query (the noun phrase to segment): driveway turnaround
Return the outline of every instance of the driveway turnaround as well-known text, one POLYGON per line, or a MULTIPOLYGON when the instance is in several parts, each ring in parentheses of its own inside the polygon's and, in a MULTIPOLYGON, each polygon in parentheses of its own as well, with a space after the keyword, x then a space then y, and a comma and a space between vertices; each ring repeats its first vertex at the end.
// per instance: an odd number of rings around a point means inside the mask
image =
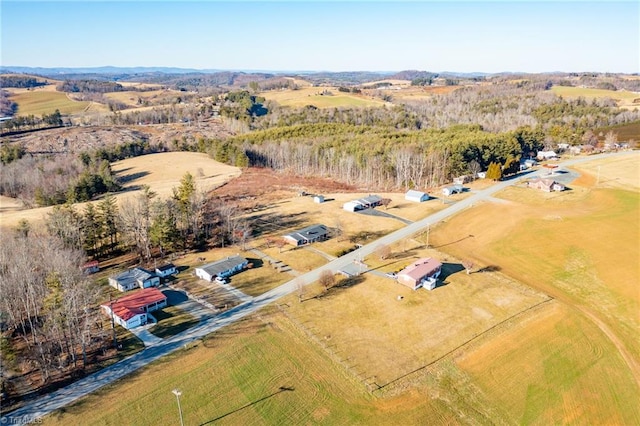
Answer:
MULTIPOLYGON (((478 203, 487 199, 493 194, 524 179, 542 176, 547 171, 537 171, 499 182, 426 218, 409 225, 328 263, 318 268, 231 309, 218 315, 207 318, 203 316, 201 323, 196 326, 153 345, 121 361, 54 392, 35 399, 23 407, 5 415, 0 419, 2 424, 23 424, 38 422, 40 418, 130 374, 156 360, 166 355, 185 347, 190 343, 235 322, 269 304, 295 291, 298 282, 309 284, 318 280, 321 272, 328 269, 335 273, 346 266, 374 252, 379 245, 388 245, 414 234, 478 203)), ((629 151, 610 154, 603 154, 569 160, 557 165, 564 167, 608 157, 627 155, 629 151)))

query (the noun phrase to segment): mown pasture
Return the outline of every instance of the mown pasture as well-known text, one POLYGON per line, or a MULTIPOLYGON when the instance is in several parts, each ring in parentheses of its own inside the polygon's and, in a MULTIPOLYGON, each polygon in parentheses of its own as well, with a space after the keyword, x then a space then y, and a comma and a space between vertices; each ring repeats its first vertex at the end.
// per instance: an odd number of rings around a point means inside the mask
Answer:
POLYGON ((587 99, 602 98, 610 98, 618 101, 618 106, 630 109, 640 107, 640 93, 621 90, 608 90, 582 87, 562 86, 553 86, 551 90, 557 95, 569 98, 573 98, 582 97, 587 99))
POLYGON ((55 110, 59 110, 61 114, 73 114, 81 112, 88 108, 92 102, 80 101, 76 101, 68 97, 66 93, 50 90, 51 86, 45 86, 44 88, 31 90, 21 89, 15 89, 11 90, 12 94, 9 99, 18 104, 17 116, 24 116, 32 115, 40 117, 44 114, 50 114, 55 112, 55 110))
POLYGON ((547 194, 523 187, 512 187, 497 195, 506 201, 499 204, 489 203, 477 206, 450 220, 433 230, 432 241, 437 245, 446 245, 445 251, 457 256, 470 256, 480 265, 497 265, 504 273, 548 294, 579 310, 599 325, 603 333, 608 333, 634 374, 639 378, 640 343, 637 338, 639 328, 640 294, 639 288, 640 260, 637 255, 640 238, 640 195, 638 189, 638 153, 630 156, 580 166, 583 176, 574 182, 571 191, 547 194), (609 183, 618 181, 636 183, 622 189, 609 183), (591 174, 600 168, 600 178, 591 174), (460 239, 470 233, 474 234, 474 238, 460 239))
POLYGON ((338 91, 338 87, 306 87, 294 90, 292 89, 262 92, 260 95, 283 106, 300 107, 312 105, 318 108, 349 107, 372 107, 384 105, 384 101, 370 97, 338 91), (323 90, 331 91, 331 94, 322 94, 323 90))

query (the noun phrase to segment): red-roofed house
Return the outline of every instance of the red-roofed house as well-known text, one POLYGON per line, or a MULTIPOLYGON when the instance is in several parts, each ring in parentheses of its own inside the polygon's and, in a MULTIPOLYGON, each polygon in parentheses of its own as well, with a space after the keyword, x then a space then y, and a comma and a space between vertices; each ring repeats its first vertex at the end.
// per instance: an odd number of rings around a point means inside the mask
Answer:
POLYGON ((110 316, 113 314, 113 318, 116 323, 127 329, 134 328, 146 324, 147 320, 147 313, 160 309, 167 306, 167 298, 158 288, 149 287, 122 297, 112 302, 106 303, 101 305, 104 312, 110 316))
POLYGON ((442 263, 435 259, 431 258, 421 258, 398 273, 397 278, 398 282, 414 290, 424 286, 427 289, 432 290, 436 286, 437 278, 441 272, 442 263))

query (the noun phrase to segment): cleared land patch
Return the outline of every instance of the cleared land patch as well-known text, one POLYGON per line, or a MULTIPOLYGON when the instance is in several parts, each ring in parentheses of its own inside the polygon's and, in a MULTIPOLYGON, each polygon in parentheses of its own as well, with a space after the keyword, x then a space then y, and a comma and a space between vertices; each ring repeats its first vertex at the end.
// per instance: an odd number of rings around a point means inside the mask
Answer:
POLYGON ((618 101, 618 106, 624 108, 631 109, 640 107, 640 93, 633 92, 622 90, 609 90, 590 88, 563 86, 553 86, 551 91, 560 96, 571 98, 583 97, 588 99, 601 98, 610 98, 618 101))
MULTIPOLYGON (((168 152, 164 153, 151 154, 119 161, 112 164, 112 168, 118 178, 125 180, 124 191, 114 194, 119 202, 141 193, 142 185, 149 185, 152 191, 165 198, 172 196, 172 189, 178 186, 182 177, 187 172, 191 173, 195 179, 197 189, 201 191, 208 191, 226 182, 236 176, 240 175, 240 169, 217 162, 205 154, 188 152, 168 152)), ((2 198, 0 209, 0 222, 2 226, 16 226, 20 219, 26 219, 32 224, 41 222, 54 207, 46 207, 23 210, 15 210, 16 203, 8 202, 12 199, 2 198)), ((74 205, 79 209, 84 209, 85 202, 74 205)))
POLYGON ((17 116, 26 116, 31 115, 40 116, 44 114, 51 114, 57 109, 63 114, 74 114, 84 111, 90 104, 90 102, 82 101, 76 101, 69 98, 66 93, 39 89, 35 89, 30 91, 22 91, 14 94, 9 98, 18 104, 17 116))
POLYGON ((283 106, 301 107, 308 105, 313 105, 319 108, 342 107, 357 107, 380 106, 385 105, 384 101, 370 97, 365 96, 341 92, 335 87, 326 88, 324 87, 307 87, 294 90, 290 90, 270 91, 261 93, 266 99, 276 102, 283 106), (324 90, 327 90, 333 94, 321 94, 324 90))

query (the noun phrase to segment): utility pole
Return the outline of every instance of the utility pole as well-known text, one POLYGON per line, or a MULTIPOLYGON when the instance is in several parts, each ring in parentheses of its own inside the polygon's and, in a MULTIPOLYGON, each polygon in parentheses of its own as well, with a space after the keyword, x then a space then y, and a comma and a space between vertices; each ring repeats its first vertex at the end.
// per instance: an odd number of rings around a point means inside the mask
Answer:
POLYGON ((180 402, 180 397, 182 393, 182 392, 177 389, 173 389, 172 392, 176 397, 179 411, 180 422, 181 426, 184 426, 183 417, 180 402))
POLYGON ((110 301, 109 305, 110 309, 111 323, 113 339, 114 350, 115 349, 117 350, 118 346, 117 343, 117 339, 115 327, 115 322, 113 310, 113 304, 112 297, 110 294, 110 301))

